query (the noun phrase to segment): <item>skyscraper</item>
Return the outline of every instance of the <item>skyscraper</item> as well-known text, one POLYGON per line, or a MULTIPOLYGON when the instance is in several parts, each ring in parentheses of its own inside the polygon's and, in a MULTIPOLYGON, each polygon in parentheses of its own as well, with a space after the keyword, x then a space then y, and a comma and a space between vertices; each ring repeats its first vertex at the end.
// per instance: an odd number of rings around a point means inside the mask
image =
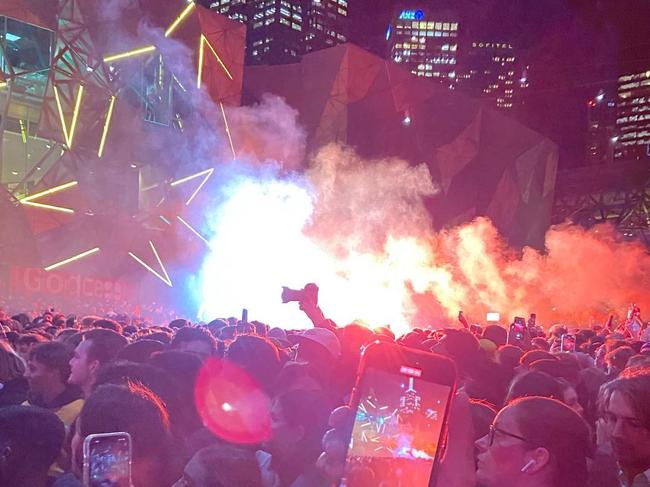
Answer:
POLYGON ((522 62, 520 55, 510 42, 502 41, 498 42, 481 40, 468 40, 462 48, 458 77, 458 88, 475 97, 489 100, 491 105, 503 111, 511 111, 516 105, 521 93, 529 84, 526 66, 522 62))
POLYGON ((348 11, 348 0, 214 0, 209 7, 233 19, 247 24, 247 42, 246 59, 248 64, 278 64, 295 62, 308 52, 333 46, 347 41, 348 11))
POLYGON ((389 45, 390 58, 395 62, 401 64, 416 75, 442 80, 453 86, 457 71, 457 57, 459 42, 459 23, 458 16, 450 11, 435 11, 424 8, 419 8, 412 10, 405 9, 396 11, 386 34, 389 45))
POLYGON ((603 88, 597 92, 595 96, 588 101, 588 120, 586 160, 587 164, 596 164, 612 162, 614 155, 613 150, 617 140, 616 133, 616 97, 607 90, 603 88))
POLYGON ((616 126, 617 134, 613 141, 615 145, 614 150, 614 157, 618 159, 631 160, 635 159, 650 158, 650 70, 623 75, 618 78, 618 93, 616 126))

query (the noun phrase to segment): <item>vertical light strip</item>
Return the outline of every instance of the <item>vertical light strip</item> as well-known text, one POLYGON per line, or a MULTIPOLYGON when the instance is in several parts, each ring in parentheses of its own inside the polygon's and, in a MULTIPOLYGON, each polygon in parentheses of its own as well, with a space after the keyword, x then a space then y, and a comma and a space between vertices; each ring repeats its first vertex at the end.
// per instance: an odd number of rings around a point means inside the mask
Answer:
POLYGON ((231 150, 233 155, 233 159, 236 159, 236 154, 231 134, 228 122, 223 103, 221 102, 220 101, 220 106, 227 136, 230 144, 231 150))
POLYGON ((76 129, 79 114, 84 91, 84 86, 80 84, 76 99, 71 126, 69 134, 68 148, 72 149, 72 145, 76 129))
POLYGON ((55 85, 54 88, 54 93, 58 111, 59 113, 62 130, 64 135, 64 139, 67 145, 69 138, 67 128, 67 124, 66 124, 62 106, 58 89, 55 85))
POLYGON ((202 81, 203 66, 204 58, 204 48, 203 35, 200 36, 199 47, 198 68, 197 87, 201 89, 202 81))
POLYGON ((116 100, 116 96, 111 96, 109 106, 104 125, 99 147, 98 152, 98 157, 100 158, 103 156, 105 144, 110 126, 112 118, 114 106, 116 100))

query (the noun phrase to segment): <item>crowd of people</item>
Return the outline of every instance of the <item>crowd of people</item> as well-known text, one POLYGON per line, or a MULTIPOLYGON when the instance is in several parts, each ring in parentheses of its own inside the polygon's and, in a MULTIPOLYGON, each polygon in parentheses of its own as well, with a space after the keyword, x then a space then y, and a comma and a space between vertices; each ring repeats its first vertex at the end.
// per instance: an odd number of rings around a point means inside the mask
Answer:
MULTIPOLYGON (((83 442, 90 435, 126 431, 132 440, 132 486, 137 487, 326 487, 337 485, 345 472, 346 438, 344 433, 350 417, 348 405, 363 347, 379 340, 447 356, 457 365, 457 390, 451 404, 445 450, 435 473, 439 487, 513 487, 650 486, 650 342, 643 341, 644 324, 616 329, 610 323, 585 329, 527 327, 514 341, 508 327, 492 324, 484 327, 416 328, 397 338, 388 326, 371 329, 356 323, 341 327, 327 318, 307 293, 299 305, 311 322, 309 329, 293 332, 265 324, 228 318, 197 325, 181 318, 157 325, 124 315, 79 317, 51 309, 37 314, 0 309, 0 487, 83 486, 83 442)), ((398 487, 402 484, 368 475, 359 487, 398 487)))

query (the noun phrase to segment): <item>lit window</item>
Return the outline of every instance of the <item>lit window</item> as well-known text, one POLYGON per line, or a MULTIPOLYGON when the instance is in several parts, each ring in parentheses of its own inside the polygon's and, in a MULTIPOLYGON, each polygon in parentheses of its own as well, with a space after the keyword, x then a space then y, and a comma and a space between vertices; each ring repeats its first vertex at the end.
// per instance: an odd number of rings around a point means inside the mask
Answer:
POLYGON ((435 29, 440 30, 442 30, 442 23, 440 22, 436 22, 435 25, 435 29))

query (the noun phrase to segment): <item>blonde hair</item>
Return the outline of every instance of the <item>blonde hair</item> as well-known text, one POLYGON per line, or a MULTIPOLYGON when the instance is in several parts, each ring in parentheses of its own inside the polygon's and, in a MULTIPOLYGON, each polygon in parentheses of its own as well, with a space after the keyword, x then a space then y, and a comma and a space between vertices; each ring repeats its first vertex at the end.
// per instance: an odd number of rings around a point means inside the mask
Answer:
POLYGON ((19 357, 8 343, 0 339, 0 382, 4 383, 22 376, 25 370, 25 364, 21 357, 19 357))

